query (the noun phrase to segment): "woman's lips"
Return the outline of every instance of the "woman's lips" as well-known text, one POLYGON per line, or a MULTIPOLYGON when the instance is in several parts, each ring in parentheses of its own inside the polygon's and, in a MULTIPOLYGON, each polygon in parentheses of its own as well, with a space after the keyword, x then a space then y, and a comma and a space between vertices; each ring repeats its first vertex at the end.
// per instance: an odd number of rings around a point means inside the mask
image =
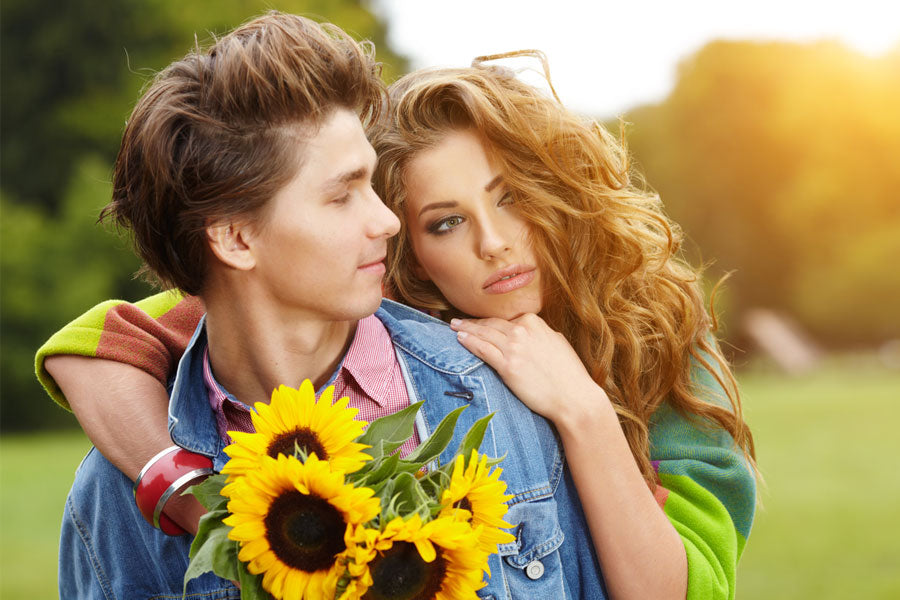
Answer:
POLYGON ((489 294, 504 294, 526 286, 534 280, 535 276, 535 267, 515 265, 497 271, 488 278, 483 286, 484 291, 489 294))

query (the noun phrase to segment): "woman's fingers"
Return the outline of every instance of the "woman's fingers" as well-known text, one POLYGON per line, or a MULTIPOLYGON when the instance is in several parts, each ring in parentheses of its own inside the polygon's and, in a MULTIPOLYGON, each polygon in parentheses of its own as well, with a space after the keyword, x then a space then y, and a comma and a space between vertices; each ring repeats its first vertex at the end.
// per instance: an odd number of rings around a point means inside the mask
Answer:
POLYGON ((462 345, 473 354, 487 363, 499 372, 503 371, 504 357, 503 353, 498 346, 491 342, 484 339, 476 334, 460 330, 457 337, 461 345, 462 345))
POLYGON ((451 328, 458 332, 471 336, 475 336, 483 340, 491 343, 500 348, 504 346, 511 332, 510 323, 501 319, 462 320, 460 319, 455 319, 451 321, 451 328))

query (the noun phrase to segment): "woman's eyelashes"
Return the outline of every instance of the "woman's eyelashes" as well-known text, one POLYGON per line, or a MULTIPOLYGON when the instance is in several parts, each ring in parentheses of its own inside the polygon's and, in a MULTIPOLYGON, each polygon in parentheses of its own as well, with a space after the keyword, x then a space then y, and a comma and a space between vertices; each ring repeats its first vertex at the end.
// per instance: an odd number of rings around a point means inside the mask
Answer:
MULTIPOLYGON (((438 235, 449 233, 466 221, 465 217, 458 215, 451 215, 447 216, 443 216, 429 223, 426 227, 427 232, 438 235)), ((496 207, 504 207, 513 204, 514 200, 512 192, 507 191, 500 196, 496 203, 496 207)))
POLYGON ((464 219, 458 215, 452 215, 450 216, 442 217, 430 223, 427 227, 427 232, 440 235, 451 231, 462 223, 464 219))

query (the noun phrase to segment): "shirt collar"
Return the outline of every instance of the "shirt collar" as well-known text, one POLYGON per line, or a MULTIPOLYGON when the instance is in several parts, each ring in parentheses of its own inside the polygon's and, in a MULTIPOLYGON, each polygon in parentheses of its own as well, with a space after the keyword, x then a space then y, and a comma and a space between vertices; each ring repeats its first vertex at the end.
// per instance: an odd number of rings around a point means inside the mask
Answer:
POLYGON ((351 376, 366 395, 379 406, 383 405, 385 394, 393 374, 395 359, 392 341, 385 327, 376 316, 371 315, 362 319, 358 322, 355 335, 341 366, 341 370, 351 376))

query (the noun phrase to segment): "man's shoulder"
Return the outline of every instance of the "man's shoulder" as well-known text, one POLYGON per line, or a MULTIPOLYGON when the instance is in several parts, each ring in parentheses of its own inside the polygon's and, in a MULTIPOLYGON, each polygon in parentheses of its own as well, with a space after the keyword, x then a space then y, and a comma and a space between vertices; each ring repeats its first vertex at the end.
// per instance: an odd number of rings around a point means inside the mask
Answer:
POLYGON ((385 298, 375 315, 386 328, 394 344, 418 359, 437 368, 455 371, 464 371, 485 364, 459 344, 456 333, 445 323, 418 310, 385 298))

